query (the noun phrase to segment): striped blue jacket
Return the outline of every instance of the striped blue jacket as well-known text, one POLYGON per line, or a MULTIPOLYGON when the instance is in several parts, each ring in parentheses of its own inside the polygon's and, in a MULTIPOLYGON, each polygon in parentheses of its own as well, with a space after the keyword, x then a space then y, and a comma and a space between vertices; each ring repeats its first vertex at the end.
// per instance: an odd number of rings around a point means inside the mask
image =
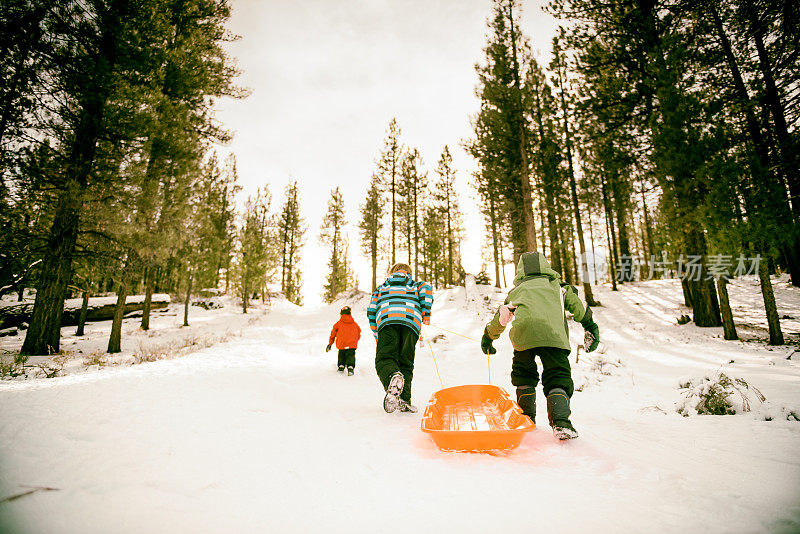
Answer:
POLYGON ((430 316, 433 303, 433 294, 431 286, 424 282, 415 282, 410 275, 401 270, 394 273, 372 293, 371 301, 367 309, 367 314, 371 328, 375 337, 383 326, 389 324, 400 324, 410 328, 419 336, 423 318, 430 316))

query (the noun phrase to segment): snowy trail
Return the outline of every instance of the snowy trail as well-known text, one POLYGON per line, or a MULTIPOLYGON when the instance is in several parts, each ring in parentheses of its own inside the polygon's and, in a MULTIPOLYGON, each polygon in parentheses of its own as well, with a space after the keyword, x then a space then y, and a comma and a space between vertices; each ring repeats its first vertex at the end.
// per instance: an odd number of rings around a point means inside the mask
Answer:
MULTIPOLYGON (((335 354, 323 352, 337 310, 278 309, 235 341, 219 344, 187 357, 48 380, 0 384, 0 439, 3 445, 0 469, 0 498, 38 485, 59 488, 0 504, 0 514, 23 526, 11 532, 37 533, 236 532, 369 532, 484 532, 507 528, 572 532, 797 532, 800 528, 800 424, 741 416, 685 418, 647 408, 678 401, 677 379, 726 366, 748 377, 774 402, 800 406, 800 367, 760 345, 723 342, 692 326, 676 327, 664 313, 675 305, 663 292, 632 287, 616 294, 600 289, 597 317, 607 348, 605 356, 623 361, 608 376, 591 371, 592 355, 583 355, 573 374, 585 386, 573 399, 573 418, 582 438, 566 443, 556 442, 547 427, 541 392, 538 428, 513 453, 501 455, 441 453, 419 428, 420 415, 384 414, 381 408, 382 390, 373 371, 374 345, 360 303, 354 304, 354 314, 364 330, 354 378, 335 374, 335 354)), ((474 342, 447 333, 434 347, 445 386, 486 382, 486 360, 474 342)), ((438 293, 433 323, 478 338, 488 309, 501 297, 486 290, 492 301, 465 303, 463 289, 438 293)), ((439 385, 427 346, 418 348, 413 401, 422 407, 439 385)), ((492 382, 510 391, 510 344, 504 335, 492 363, 492 382)))

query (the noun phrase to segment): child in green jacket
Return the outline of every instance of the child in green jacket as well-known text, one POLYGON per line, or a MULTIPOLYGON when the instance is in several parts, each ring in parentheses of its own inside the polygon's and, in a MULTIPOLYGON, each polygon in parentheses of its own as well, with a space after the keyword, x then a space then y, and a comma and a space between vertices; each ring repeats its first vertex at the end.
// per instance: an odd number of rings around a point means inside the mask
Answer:
POLYGON ((547 402, 548 419, 556 437, 563 440, 578 437, 577 432, 569 419, 570 413, 570 400, 574 389, 568 357, 570 353, 569 334, 565 310, 571 311, 574 321, 581 323, 586 332, 585 341, 587 353, 595 350, 599 342, 599 330, 592 318, 592 311, 582 304, 574 287, 561 282, 559 275, 549 265, 544 255, 538 252, 523 253, 518 263, 514 284, 505 302, 485 329, 481 343, 484 354, 495 354, 496 350, 491 343, 500 336, 508 323, 512 322, 509 335, 514 351, 511 376, 512 383, 516 388, 517 401, 524 413, 535 421, 536 397, 535 389, 539 382, 539 375, 535 357, 539 357, 543 368, 541 379, 547 402))

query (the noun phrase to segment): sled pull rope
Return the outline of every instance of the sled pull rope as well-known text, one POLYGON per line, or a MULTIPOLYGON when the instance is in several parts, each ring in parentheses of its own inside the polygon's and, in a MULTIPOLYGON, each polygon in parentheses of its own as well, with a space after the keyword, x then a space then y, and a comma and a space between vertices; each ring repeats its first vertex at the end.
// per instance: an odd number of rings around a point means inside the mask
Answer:
POLYGON ((433 350, 430 338, 427 332, 423 326, 423 333, 427 342, 428 346, 432 356, 437 376, 441 385, 442 389, 445 389, 438 367, 434 350, 433 350))
POLYGON ((473 341, 477 343, 480 343, 480 341, 474 338, 446 329, 437 325, 432 324, 429 326, 432 326, 436 328, 444 331, 464 338, 473 341))
MULTIPOLYGON (((480 341, 474 338, 449 330, 437 325, 433 324, 429 325, 444 331, 464 338, 475 342, 480 344, 480 341)), ((487 354, 487 358, 488 380, 489 384, 491 384, 491 374, 490 355, 487 354)))

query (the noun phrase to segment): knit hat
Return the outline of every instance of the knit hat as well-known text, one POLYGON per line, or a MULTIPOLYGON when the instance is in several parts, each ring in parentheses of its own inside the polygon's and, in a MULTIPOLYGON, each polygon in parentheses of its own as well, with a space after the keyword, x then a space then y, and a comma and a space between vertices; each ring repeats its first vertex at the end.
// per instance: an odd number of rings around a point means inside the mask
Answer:
POLYGON ((345 306, 340 310, 340 314, 343 315, 351 315, 351 309, 349 306, 345 306))

